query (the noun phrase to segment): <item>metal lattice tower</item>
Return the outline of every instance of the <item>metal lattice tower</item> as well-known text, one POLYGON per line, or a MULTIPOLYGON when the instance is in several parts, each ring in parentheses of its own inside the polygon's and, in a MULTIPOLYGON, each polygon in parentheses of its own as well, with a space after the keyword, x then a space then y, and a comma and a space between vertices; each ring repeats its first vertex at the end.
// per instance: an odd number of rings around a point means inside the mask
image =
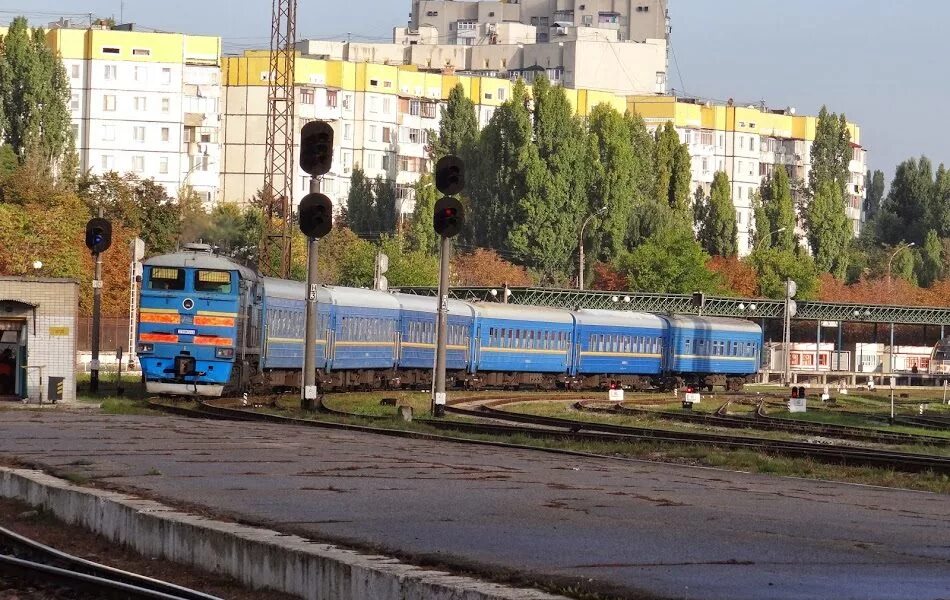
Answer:
POLYGON ((259 256, 260 271, 265 275, 286 278, 290 270, 293 198, 294 148, 295 133, 294 128, 294 74, 297 0, 273 0, 268 88, 267 127, 265 153, 265 172, 263 193, 264 229, 259 256))

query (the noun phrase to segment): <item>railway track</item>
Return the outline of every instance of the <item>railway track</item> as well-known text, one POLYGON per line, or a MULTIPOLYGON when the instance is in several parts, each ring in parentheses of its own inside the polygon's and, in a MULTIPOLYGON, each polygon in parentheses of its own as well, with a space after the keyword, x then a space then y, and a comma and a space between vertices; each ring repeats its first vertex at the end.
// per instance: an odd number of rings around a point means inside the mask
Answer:
POLYGON ((599 401, 577 401, 574 408, 580 411, 607 414, 618 414, 636 416, 652 416, 667 420, 738 429, 752 429, 822 436, 859 441, 864 441, 884 444, 950 446, 950 439, 933 436, 927 436, 885 431, 869 428, 806 422, 771 416, 765 412, 765 401, 758 402, 754 418, 727 415, 727 408, 734 402, 730 400, 722 404, 715 413, 685 413, 635 408, 620 404, 610 408, 598 407, 593 404, 603 404, 599 401))
MULTIPOLYGON (((950 457, 945 457, 839 445, 765 439, 758 437, 675 431, 520 414, 497 408, 507 403, 522 402, 523 398, 489 400, 494 406, 480 406, 476 408, 462 408, 457 405, 465 399, 446 407, 446 411, 459 416, 468 416, 478 421, 472 422, 431 419, 415 419, 420 423, 448 432, 513 436, 562 441, 586 441, 608 443, 647 442, 669 444, 694 444, 738 450, 743 449, 765 452, 769 454, 811 459, 816 461, 857 466, 871 466, 911 472, 929 471, 950 474, 950 457), (487 418, 493 422, 479 422, 487 418)), ((376 426, 358 425, 298 418, 227 406, 230 400, 204 401, 195 409, 172 408, 173 412, 190 416, 248 421, 261 421, 305 426, 355 430, 419 439, 446 440, 487 445, 513 446, 507 443, 463 438, 376 426)), ((370 417, 328 409, 324 404, 322 408, 340 416, 391 422, 391 417, 370 417)), ((164 403, 152 402, 154 408, 165 410, 164 403)))
POLYGON ((86 560, 60 551, 4 528, 0 528, 0 580, 16 583, 50 592, 50 597, 62 597, 67 589, 71 598, 107 598, 173 600, 221 600, 216 597, 190 589, 86 560))

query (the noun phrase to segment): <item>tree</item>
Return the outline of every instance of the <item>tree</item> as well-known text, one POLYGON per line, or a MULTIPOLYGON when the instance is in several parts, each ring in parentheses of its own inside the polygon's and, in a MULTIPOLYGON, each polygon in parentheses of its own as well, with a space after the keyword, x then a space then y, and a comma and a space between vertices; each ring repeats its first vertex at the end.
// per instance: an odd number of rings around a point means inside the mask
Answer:
POLYGON ((58 167, 61 160, 72 147, 71 119, 68 107, 70 88, 63 64, 45 42, 45 35, 42 29, 30 30, 25 17, 15 18, 2 42, 3 50, 0 65, 0 103, 2 107, 4 139, 22 161, 28 152, 36 151, 52 167, 58 167))
POLYGON ((921 286, 926 287, 931 287, 941 275, 944 263, 942 255, 942 245, 936 231, 930 230, 927 234, 922 248, 920 252, 920 261, 917 273, 917 278, 921 286))
POLYGON ((464 88, 461 83, 457 83, 450 93, 445 105, 441 110, 441 115, 439 131, 437 135, 430 134, 431 145, 430 154, 433 160, 437 160, 448 154, 454 154, 466 161, 471 157, 479 134, 475 104, 466 96, 464 88))
POLYGON ((575 244, 567 241, 576 239, 580 224, 581 207, 586 206, 590 182, 587 139, 582 121, 574 114, 563 87, 552 87, 544 76, 535 79, 533 129, 537 160, 531 154, 524 163, 525 194, 515 198, 511 224, 507 236, 507 245, 518 261, 539 272, 547 282, 557 282, 569 269, 575 244))
POLYGON ((600 226, 590 232, 591 238, 598 241, 599 250, 592 248, 591 255, 609 260, 623 250, 629 222, 637 191, 635 179, 636 173, 634 148, 631 143, 631 134, 628 121, 618 112, 607 104, 601 104, 594 107, 589 117, 589 131, 597 152, 594 168, 594 179, 590 210, 597 210, 602 207, 609 208, 600 219, 600 226))
POLYGON ((656 199, 667 203, 676 215, 685 217, 688 213, 689 203, 689 189, 691 177, 688 148, 685 144, 681 144, 673 123, 668 121, 663 128, 657 129, 656 136, 654 164, 655 168, 654 195, 656 199))
POLYGON ((407 234, 407 240, 412 250, 418 250, 434 254, 439 251, 439 242, 438 237, 433 228, 434 205, 438 198, 438 193, 434 185, 433 177, 428 174, 422 176, 414 186, 415 196, 415 205, 407 234))
POLYGON ((480 248, 468 253, 459 254, 454 258, 452 271, 454 275, 455 285, 468 286, 499 286, 505 284, 512 286, 529 286, 534 284, 533 280, 527 270, 504 259, 494 250, 480 248))
POLYGON ((385 235, 380 240, 378 249, 389 257, 389 269, 386 276, 392 287, 409 286, 433 286, 438 285, 439 257, 420 251, 409 250, 402 235, 391 236, 385 235))
POLYGON ((852 156, 850 141, 850 134, 844 114, 838 115, 829 112, 823 105, 820 110, 816 127, 815 138, 811 148, 811 168, 809 180, 810 197, 814 197, 826 182, 833 182, 844 191, 844 187, 848 181, 848 166, 852 156))
POLYGON ((711 192, 705 221, 700 224, 699 240, 704 250, 712 255, 727 256, 734 256, 738 253, 736 212, 731 197, 729 180, 725 172, 720 172, 715 173, 711 188, 711 192))
POLYGON ((620 256, 617 261, 617 271, 627 279, 631 290, 671 293, 690 293, 694 291, 717 292, 721 290, 721 284, 717 275, 708 270, 705 266, 710 257, 699 245, 688 228, 673 226, 652 236, 631 252, 620 256))
POLYGON ((363 170, 358 165, 352 171, 349 191, 347 201, 347 223, 350 229, 358 234, 368 234, 375 231, 374 199, 373 181, 367 178, 363 170))
POLYGON ((817 267, 821 271, 829 272, 837 278, 843 279, 847 273, 849 248, 853 234, 851 223, 846 214, 841 188, 831 179, 825 181, 817 189, 807 208, 806 219, 809 240, 817 267))
POLYGON ((731 257, 713 256, 707 264, 707 268, 718 275, 723 282, 726 290, 740 297, 752 297, 758 294, 759 288, 758 276, 754 266, 751 262, 739 259, 735 256, 731 257))
POLYGON ((818 279, 817 272, 814 262, 804 249, 799 248, 793 251, 771 248, 761 248, 755 250, 748 258, 758 274, 759 286, 759 295, 774 298, 784 298, 785 292, 785 280, 790 279, 795 281, 798 287, 796 298, 801 299, 813 299, 818 292, 818 279))
MULTIPOLYGON (((763 197, 767 192, 767 185, 763 184, 760 190, 754 192, 751 197, 751 202, 752 216, 754 224, 754 233, 750 239, 751 247, 755 248, 761 246, 772 247, 771 223, 763 205, 763 197)), ((751 227, 749 231, 753 231, 751 227)))
POLYGON ((867 221, 872 219, 879 213, 884 196, 885 185, 884 174, 881 170, 876 170, 872 173, 869 169, 866 176, 866 190, 865 211, 867 221))
POLYGON ((768 231, 759 233, 757 224, 757 236, 768 237, 769 245, 789 251, 794 250, 797 244, 795 232, 796 224, 796 217, 790 182, 787 170, 781 165, 774 169, 772 175, 762 189, 762 207, 768 223, 768 231))
MULTIPOLYGON (((896 228, 886 228, 878 227, 879 241, 886 244, 894 244, 902 239, 921 245, 928 229, 938 229, 938 225, 934 222, 935 186, 931 163, 924 155, 918 160, 908 159, 898 165, 887 198, 882 207, 881 213, 889 213, 896 218, 896 228)), ((889 217, 881 215, 885 220, 889 217)))
POLYGON ((371 231, 386 233, 394 232, 397 227, 401 206, 397 208, 397 203, 395 181, 377 176, 372 185, 373 199, 372 222, 371 231))

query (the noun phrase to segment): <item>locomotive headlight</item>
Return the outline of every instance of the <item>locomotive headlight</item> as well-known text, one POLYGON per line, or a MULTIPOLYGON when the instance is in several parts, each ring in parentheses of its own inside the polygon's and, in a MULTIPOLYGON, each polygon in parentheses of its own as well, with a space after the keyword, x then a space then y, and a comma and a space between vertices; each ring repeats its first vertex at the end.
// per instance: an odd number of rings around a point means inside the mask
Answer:
POLYGON ((217 348, 215 351, 216 358, 223 359, 232 359, 234 356, 234 348, 217 348))
POLYGON ((154 349, 154 344, 140 343, 137 346, 137 352, 141 354, 142 353, 151 353, 154 349))

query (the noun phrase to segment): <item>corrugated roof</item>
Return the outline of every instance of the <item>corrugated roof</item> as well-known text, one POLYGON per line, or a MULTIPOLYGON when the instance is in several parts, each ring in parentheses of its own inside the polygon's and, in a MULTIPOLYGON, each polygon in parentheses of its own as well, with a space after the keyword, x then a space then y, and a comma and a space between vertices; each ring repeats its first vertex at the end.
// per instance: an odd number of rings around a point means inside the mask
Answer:
POLYGON ((567 310, 533 306, 519 305, 490 302, 478 302, 472 304, 480 317, 498 319, 507 319, 529 321, 541 321, 555 323, 564 323, 571 324, 575 321, 573 314, 567 310))
POLYGON ((666 329, 666 322, 656 314, 628 311, 620 311, 601 309, 581 309, 574 312, 577 324, 636 327, 644 327, 662 329, 666 329))

